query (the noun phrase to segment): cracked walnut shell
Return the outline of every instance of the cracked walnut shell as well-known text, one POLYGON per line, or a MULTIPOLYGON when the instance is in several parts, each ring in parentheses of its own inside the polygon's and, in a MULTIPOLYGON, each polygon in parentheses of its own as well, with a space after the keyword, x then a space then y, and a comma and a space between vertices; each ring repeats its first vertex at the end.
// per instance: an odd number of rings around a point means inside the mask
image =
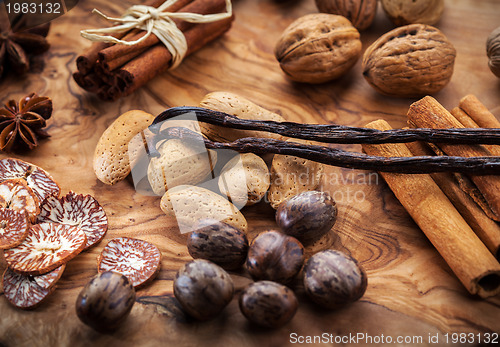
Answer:
POLYGON ((349 20, 342 16, 330 14, 310 14, 302 17, 293 22, 283 33, 275 48, 275 55, 282 69, 290 79, 298 82, 313 83, 323 83, 338 78, 347 72, 356 62, 360 55, 362 46, 359 33, 349 20))
POLYGON ((382 94, 401 97, 414 97, 436 93, 447 85, 453 73, 456 50, 441 31, 431 26, 419 24, 414 24, 397 28, 383 35, 370 46, 366 50, 363 57, 362 66, 363 75, 372 87, 382 94))

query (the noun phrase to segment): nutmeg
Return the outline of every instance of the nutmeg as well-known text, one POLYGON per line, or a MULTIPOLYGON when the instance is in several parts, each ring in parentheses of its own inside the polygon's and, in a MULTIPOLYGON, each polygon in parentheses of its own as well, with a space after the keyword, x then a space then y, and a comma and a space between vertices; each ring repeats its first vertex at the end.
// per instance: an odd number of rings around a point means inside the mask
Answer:
POLYGON ((284 234, 280 232, 271 230, 260 233, 253 241, 249 249, 246 266, 253 279, 258 280, 269 280, 284 283, 291 281, 301 269, 304 261, 304 248, 300 242, 295 238, 284 234))
POLYGON ((314 191, 309 191, 298 194, 280 204, 276 212, 276 221, 281 230, 286 234, 308 242, 316 240, 331 230, 337 219, 337 208, 335 202, 328 192, 314 191))
POLYGON ((233 282, 229 274, 220 267, 209 261, 201 259, 197 259, 183 265, 179 270, 175 277, 173 286, 175 298, 179 301, 184 311, 193 317, 199 320, 206 320, 214 317, 222 311, 232 299, 234 292, 234 287, 233 282))
POLYGON ((488 37, 486 45, 487 47, 487 55, 489 59, 489 63, 488 64, 490 69, 496 76, 500 78, 500 27, 494 29, 488 37))
POLYGON ((361 47, 360 34, 347 18, 338 15, 328 14, 310 14, 299 18, 295 21, 284 31, 275 48, 275 55, 282 69, 290 79, 300 82, 311 83, 323 83, 340 77, 353 67, 361 53, 361 47))
POLYGON ((242 266, 246 260, 248 248, 248 241, 246 236, 243 232, 228 224, 216 220, 208 219, 203 219, 193 227, 194 231, 188 236, 187 245, 189 254, 195 259, 199 258, 209 260, 225 269, 236 269, 242 266))
POLYGON ((107 271, 99 274, 92 278, 82 290, 79 294, 76 303, 76 312, 80 320, 87 325, 98 331, 109 331, 118 327, 128 316, 135 302, 135 291, 133 286, 125 276, 114 272, 107 271))
POLYGON ((364 270, 355 259, 339 251, 331 250, 319 252, 312 256, 304 267, 304 289, 311 300, 323 307, 334 309, 357 300, 362 297, 366 290, 367 286, 367 277, 364 270))
POLYGON ((438 22, 444 10, 444 0, 381 0, 382 6, 385 12, 389 18, 395 25, 400 26, 410 24, 417 24, 415 23, 432 25, 438 22))
POLYGON ((275 328, 282 326, 291 320, 294 316, 298 307, 298 301, 293 291, 283 285, 270 281, 260 281, 251 284, 243 291, 239 299, 239 303, 240 309, 244 316, 250 321, 254 323, 266 327, 275 328))
POLYGON ((334 14, 343 16, 350 20, 354 27, 355 27, 359 30, 367 29, 373 22, 377 8, 377 0, 315 0, 316 6, 320 12, 334 14))

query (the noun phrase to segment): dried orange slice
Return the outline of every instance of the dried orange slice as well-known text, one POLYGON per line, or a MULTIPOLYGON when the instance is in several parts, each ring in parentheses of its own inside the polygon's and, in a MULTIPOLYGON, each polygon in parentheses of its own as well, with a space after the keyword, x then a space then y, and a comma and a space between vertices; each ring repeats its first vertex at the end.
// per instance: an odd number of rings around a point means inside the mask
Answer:
POLYGON ((104 248, 98 260, 98 272, 112 271, 119 273, 127 277, 134 287, 138 287, 145 284, 156 276, 160 269, 161 253, 156 246, 146 241, 125 237, 121 237, 110 240, 104 248))
POLYGON ((16 247, 8 249, 4 251, 4 257, 10 268, 16 272, 28 275, 38 275, 46 273, 58 267, 73 258, 82 251, 86 243, 86 237, 84 232, 74 226, 52 223, 40 223, 32 226, 29 230, 26 239, 16 247))
POLYGON ((26 213, 31 221, 34 222, 37 216, 40 211, 39 206, 39 200, 33 192, 22 179, 13 179, 11 180, 6 180, 0 183, 0 207, 17 211, 22 213, 26 213))
POLYGON ((2 284, 4 295, 11 304, 19 308, 28 309, 36 307, 44 301, 55 289, 55 284, 61 276, 65 268, 65 264, 43 275, 36 276, 22 275, 13 271, 9 268, 6 269, 3 275, 2 284))
POLYGON ((86 234, 87 240, 85 247, 87 249, 95 245, 102 240, 106 233, 108 226, 107 215, 96 199, 89 195, 77 194, 71 191, 67 195, 59 199, 53 196, 49 196, 41 206, 41 211, 37 219, 40 222, 52 222, 75 226, 79 228, 86 234))
POLYGON ((35 165, 13 158, 8 158, 0 160, 0 181, 11 179, 23 179, 33 191, 39 200, 40 203, 44 201, 46 197, 52 195, 59 196, 60 188, 51 176, 46 171, 35 165))
POLYGON ((0 208, 0 249, 10 248, 14 247, 18 245, 25 239, 28 232, 29 224, 25 214, 11 209, 0 208))

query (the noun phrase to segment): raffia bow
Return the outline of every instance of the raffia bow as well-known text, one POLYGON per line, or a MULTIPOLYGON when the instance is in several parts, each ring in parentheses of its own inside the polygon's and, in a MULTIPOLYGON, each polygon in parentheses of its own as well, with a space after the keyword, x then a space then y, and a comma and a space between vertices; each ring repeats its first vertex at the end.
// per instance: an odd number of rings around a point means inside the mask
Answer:
POLYGON ((152 34, 156 35, 158 38, 166 47, 172 55, 172 63, 171 68, 177 67, 182 61, 188 49, 187 43, 184 34, 176 25, 173 19, 178 19, 193 23, 207 23, 222 20, 232 16, 232 7, 231 0, 226 0, 226 12, 214 14, 203 14, 180 12, 165 12, 163 11, 178 0, 167 0, 162 5, 157 8, 151 6, 141 5, 135 5, 129 8, 121 18, 110 17, 95 9, 91 12, 98 14, 107 20, 119 24, 112 27, 97 29, 87 29, 80 32, 83 37, 92 41, 130 45, 135 45, 145 40, 152 34), (145 30, 146 34, 138 40, 132 41, 125 41, 106 34, 119 33, 125 32, 135 28, 145 30))

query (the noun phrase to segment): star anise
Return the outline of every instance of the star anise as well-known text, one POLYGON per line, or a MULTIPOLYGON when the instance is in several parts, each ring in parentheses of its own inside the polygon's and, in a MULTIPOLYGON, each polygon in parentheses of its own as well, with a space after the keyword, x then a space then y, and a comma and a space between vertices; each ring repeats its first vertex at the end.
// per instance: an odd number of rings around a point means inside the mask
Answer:
POLYGON ((0 111, 0 150, 8 152, 18 148, 26 147, 32 149, 38 146, 38 138, 44 138, 50 136, 43 129, 46 125, 46 120, 50 118, 52 113, 52 102, 50 98, 39 96, 32 92, 31 94, 20 99, 19 104, 12 100, 8 101, 0 111))
POLYGON ((18 74, 23 74, 30 70, 30 58, 34 56, 42 53, 48 50, 50 46, 46 39, 50 27, 50 23, 48 23, 22 31, 16 31, 15 28, 8 28, 7 20, 0 23, 0 79, 6 70, 11 70, 18 74))

